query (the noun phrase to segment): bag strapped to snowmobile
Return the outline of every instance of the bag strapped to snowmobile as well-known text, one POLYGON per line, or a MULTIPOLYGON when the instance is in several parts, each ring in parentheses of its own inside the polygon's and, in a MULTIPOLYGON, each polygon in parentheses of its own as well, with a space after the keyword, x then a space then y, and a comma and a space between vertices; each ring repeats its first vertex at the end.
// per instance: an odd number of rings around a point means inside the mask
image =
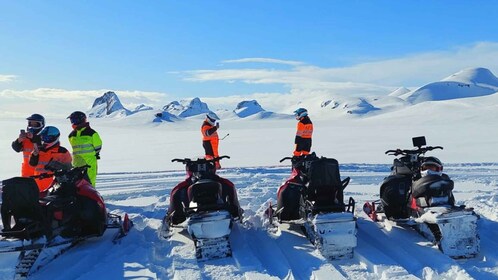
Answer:
POLYGON ((308 172, 308 176, 309 180, 306 185, 305 195, 305 199, 313 202, 313 213, 324 212, 341 212, 345 211, 344 196, 343 191, 349 182, 350 178, 349 177, 342 181, 340 179, 339 164, 336 159, 322 157, 311 162, 308 172))
POLYGON ((33 237, 38 237, 43 234, 44 220, 38 200, 39 200, 39 190, 35 181, 33 178, 17 177, 2 181, 2 202, 1 211, 3 227, 3 231, 2 235, 6 236, 7 235, 20 238, 29 239, 33 237), (11 219, 14 218, 15 222, 14 227, 11 227, 11 219))

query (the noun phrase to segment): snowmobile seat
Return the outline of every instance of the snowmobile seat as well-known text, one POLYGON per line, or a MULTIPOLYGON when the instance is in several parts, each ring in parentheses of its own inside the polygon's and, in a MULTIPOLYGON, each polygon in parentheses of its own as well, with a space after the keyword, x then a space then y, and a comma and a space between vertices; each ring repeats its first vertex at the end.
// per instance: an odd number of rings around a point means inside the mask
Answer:
POLYGON ((343 211, 339 209, 344 209, 343 192, 343 187, 340 178, 338 161, 334 159, 321 157, 320 159, 311 162, 308 174, 309 180, 307 184, 306 195, 306 199, 314 202, 316 209, 324 209, 328 208, 332 210, 343 211))
POLYGON ((22 226, 17 224, 17 223, 23 221, 23 224, 27 225, 29 223, 34 221, 39 222, 43 221, 42 211, 39 202, 39 190, 35 181, 33 178, 16 177, 2 181, 2 200, 1 213, 4 230, 10 230, 11 228, 10 224, 12 215, 16 221, 16 230, 22 226))
POLYGON ((219 182, 207 179, 202 179, 192 184, 188 189, 188 196, 190 201, 197 203, 197 209, 200 211, 218 210, 223 209, 225 205, 221 198, 222 194, 222 186, 219 182))
POLYGON ((285 221, 296 220, 300 218, 299 211, 300 200, 305 186, 300 183, 292 181, 287 181, 279 190, 278 194, 277 203, 277 209, 276 213, 280 221, 285 221))
POLYGON ((412 184, 412 180, 410 176, 398 175, 392 175, 385 178, 383 183, 380 189, 380 197, 383 208, 385 213, 388 218, 392 217, 396 219, 404 218, 408 217, 407 216, 406 208, 408 200, 408 195, 410 188, 412 184))
POLYGON ((412 195, 417 201, 417 205, 422 207, 442 205, 454 205, 454 200, 453 196, 452 191, 454 187, 454 183, 445 173, 441 176, 437 175, 428 175, 417 180, 413 182, 412 189, 412 195))

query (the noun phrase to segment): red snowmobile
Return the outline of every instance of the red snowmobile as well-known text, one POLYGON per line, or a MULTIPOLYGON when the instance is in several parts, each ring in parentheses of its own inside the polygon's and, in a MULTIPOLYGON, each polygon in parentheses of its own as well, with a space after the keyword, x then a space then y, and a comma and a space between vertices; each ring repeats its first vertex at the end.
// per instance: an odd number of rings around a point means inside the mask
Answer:
POLYGON ((363 208, 364 212, 374 221, 381 221, 384 217, 401 225, 412 226, 425 237, 438 246, 443 253, 454 258, 466 258, 475 256, 479 251, 479 236, 477 230, 478 215, 471 208, 467 208, 463 205, 455 205, 455 199, 453 195, 454 182, 446 174, 442 173, 443 167, 439 159, 431 156, 424 156, 426 152, 444 148, 440 146, 426 146, 425 136, 412 138, 414 149, 410 150, 403 150, 399 149, 386 151, 387 155, 401 156, 395 159, 391 168, 391 174, 385 178, 380 187, 380 200, 372 202, 366 202, 363 208))
POLYGON ((212 159, 173 159, 172 162, 180 162, 186 165, 187 179, 176 186, 171 192, 169 209, 163 221, 160 231, 162 237, 167 238, 172 235, 171 228, 179 225, 187 220, 187 230, 194 242, 196 250, 196 259, 205 260, 231 256, 231 250, 229 239, 233 222, 242 218, 242 210, 239 205, 235 188, 232 182, 216 174, 215 162, 229 156, 222 156, 212 159))
POLYGON ((36 184, 34 178, 16 177, 2 181, 2 199, 1 212, 3 228, 0 234, 0 253, 21 251, 19 262, 16 272, 18 276, 26 276, 33 272, 31 268, 44 248, 66 245, 71 247, 88 238, 100 236, 109 228, 115 228, 120 229, 113 240, 116 240, 126 235, 132 224, 126 213, 123 219, 119 216, 107 212, 103 198, 89 182, 86 173, 88 166, 76 167, 69 170, 59 169, 57 165, 52 162, 45 167, 52 172, 35 176, 45 178, 54 176, 54 182, 47 192, 40 193, 36 184))

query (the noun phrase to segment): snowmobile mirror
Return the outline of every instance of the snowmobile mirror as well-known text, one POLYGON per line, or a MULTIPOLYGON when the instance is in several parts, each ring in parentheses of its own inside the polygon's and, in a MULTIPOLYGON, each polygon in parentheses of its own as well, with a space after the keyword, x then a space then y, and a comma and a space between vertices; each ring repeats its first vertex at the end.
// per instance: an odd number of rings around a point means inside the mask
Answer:
POLYGON ((426 145, 426 141, 425 136, 421 136, 417 137, 413 137, 412 140, 413 146, 416 147, 421 148, 421 147, 426 145))

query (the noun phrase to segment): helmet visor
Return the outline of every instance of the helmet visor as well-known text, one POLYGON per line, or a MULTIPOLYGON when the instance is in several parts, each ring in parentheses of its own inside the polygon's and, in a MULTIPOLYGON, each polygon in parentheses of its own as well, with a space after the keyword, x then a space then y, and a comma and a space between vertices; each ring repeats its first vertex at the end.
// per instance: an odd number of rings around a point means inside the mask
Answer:
POLYGON ((440 172, 441 171, 441 167, 435 164, 423 164, 421 167, 421 171, 429 170, 437 172, 440 172))
POLYGON ((84 122, 82 121, 84 121, 82 117, 78 116, 71 116, 69 117, 71 124, 78 125, 82 123, 84 122))
POLYGON ((28 122, 28 127, 30 128, 39 129, 37 128, 42 128, 43 126, 43 125, 40 121, 30 120, 28 122))

